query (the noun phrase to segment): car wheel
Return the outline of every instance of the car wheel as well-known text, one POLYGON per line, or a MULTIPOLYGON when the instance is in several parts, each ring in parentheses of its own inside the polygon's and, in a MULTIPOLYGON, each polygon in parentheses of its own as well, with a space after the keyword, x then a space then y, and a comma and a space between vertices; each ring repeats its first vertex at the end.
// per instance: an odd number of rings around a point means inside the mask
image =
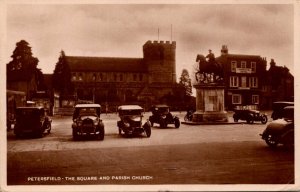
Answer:
POLYGON ((15 133, 16 138, 22 138, 22 134, 20 133, 15 133))
POLYGON ((184 121, 189 121, 188 115, 185 115, 184 117, 184 121))
POLYGON ((180 123, 179 119, 175 119, 175 128, 179 128, 180 127, 180 123))
POLYGON ((48 127, 47 133, 50 134, 51 130, 51 124, 49 124, 48 127))
POLYGON ((239 119, 238 118, 236 114, 233 115, 234 122, 238 122, 239 119))
POLYGON ((266 142, 268 146, 272 147, 276 147, 278 143, 278 142, 273 135, 269 134, 265 137, 265 142, 266 142))
POLYGON ((249 117, 247 120, 248 125, 249 124, 253 124, 254 123, 254 119, 253 121, 252 117, 249 117))
POLYGON ((151 127, 155 126, 154 125, 154 122, 152 121, 150 121, 151 127))
POLYGON ((145 132, 147 137, 150 137, 151 135, 151 128, 147 123, 144 127, 145 132))
POLYGON ((263 115, 262 118, 261 122, 262 124, 266 124, 268 120, 267 116, 265 115, 263 115))
POLYGON ((74 128, 72 132, 73 138, 73 140, 78 140, 79 139, 79 135, 78 134, 76 130, 75 132, 74 128))
POLYGON ((104 127, 101 126, 99 129, 99 132, 97 136, 98 140, 104 140, 105 130, 104 132, 104 127))
POLYGON ((119 135, 122 135, 122 130, 119 126, 118 129, 119 135))
POLYGON ((160 127, 163 128, 167 127, 167 126, 166 122, 162 119, 161 121, 160 119, 160 127))

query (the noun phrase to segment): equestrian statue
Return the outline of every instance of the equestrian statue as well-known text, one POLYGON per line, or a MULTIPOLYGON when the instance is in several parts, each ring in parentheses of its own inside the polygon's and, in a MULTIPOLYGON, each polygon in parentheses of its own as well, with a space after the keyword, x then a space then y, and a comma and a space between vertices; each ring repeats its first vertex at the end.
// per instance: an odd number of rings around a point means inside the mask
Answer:
POLYGON ((195 78, 197 82, 202 83, 222 83, 223 81, 223 68, 221 64, 216 61, 213 53, 209 49, 209 53, 206 57, 200 54, 197 55, 196 61, 198 64, 198 68, 196 73, 195 74, 195 78))

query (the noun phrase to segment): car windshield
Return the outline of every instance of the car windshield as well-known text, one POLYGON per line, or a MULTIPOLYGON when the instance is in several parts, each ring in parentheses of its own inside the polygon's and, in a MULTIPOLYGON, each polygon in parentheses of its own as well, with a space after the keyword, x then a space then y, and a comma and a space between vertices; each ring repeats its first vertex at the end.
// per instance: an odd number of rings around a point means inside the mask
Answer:
POLYGON ((97 112, 96 108, 80 108, 79 110, 79 114, 80 116, 84 116, 88 115, 97 116, 97 112))
POLYGON ((169 108, 165 107, 163 108, 158 108, 159 113, 165 114, 169 113, 169 108))
POLYGON ((140 116, 142 111, 140 110, 120 110, 119 113, 120 116, 129 115, 131 115, 140 116))
POLYGON ((284 117, 283 118, 288 121, 293 121, 294 119, 294 109, 292 108, 285 108, 284 111, 284 117))
POLYGON ((20 110, 17 110, 17 114, 16 112, 17 118, 21 118, 36 117, 40 117, 42 115, 42 111, 41 111, 37 109, 24 109, 20 110))

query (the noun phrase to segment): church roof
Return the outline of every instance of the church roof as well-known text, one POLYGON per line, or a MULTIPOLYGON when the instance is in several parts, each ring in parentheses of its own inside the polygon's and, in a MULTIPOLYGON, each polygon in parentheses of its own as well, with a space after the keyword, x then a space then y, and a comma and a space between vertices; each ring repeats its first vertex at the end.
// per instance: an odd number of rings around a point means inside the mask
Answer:
POLYGON ((71 72, 75 71, 94 72, 147 72, 147 67, 144 62, 142 58, 131 58, 109 57, 91 57, 71 56, 67 56, 65 57, 71 71, 71 72))

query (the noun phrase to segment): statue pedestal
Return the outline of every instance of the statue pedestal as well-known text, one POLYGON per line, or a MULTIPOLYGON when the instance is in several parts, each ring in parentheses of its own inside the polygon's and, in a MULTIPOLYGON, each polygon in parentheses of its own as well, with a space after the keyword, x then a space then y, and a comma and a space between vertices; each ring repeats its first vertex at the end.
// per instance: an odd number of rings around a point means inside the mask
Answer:
POLYGON ((193 115, 193 117, 192 121, 195 122, 228 122, 228 118, 227 113, 224 109, 224 86, 219 85, 217 84, 212 83, 208 84, 198 84, 193 86, 196 90, 196 111, 193 115))

